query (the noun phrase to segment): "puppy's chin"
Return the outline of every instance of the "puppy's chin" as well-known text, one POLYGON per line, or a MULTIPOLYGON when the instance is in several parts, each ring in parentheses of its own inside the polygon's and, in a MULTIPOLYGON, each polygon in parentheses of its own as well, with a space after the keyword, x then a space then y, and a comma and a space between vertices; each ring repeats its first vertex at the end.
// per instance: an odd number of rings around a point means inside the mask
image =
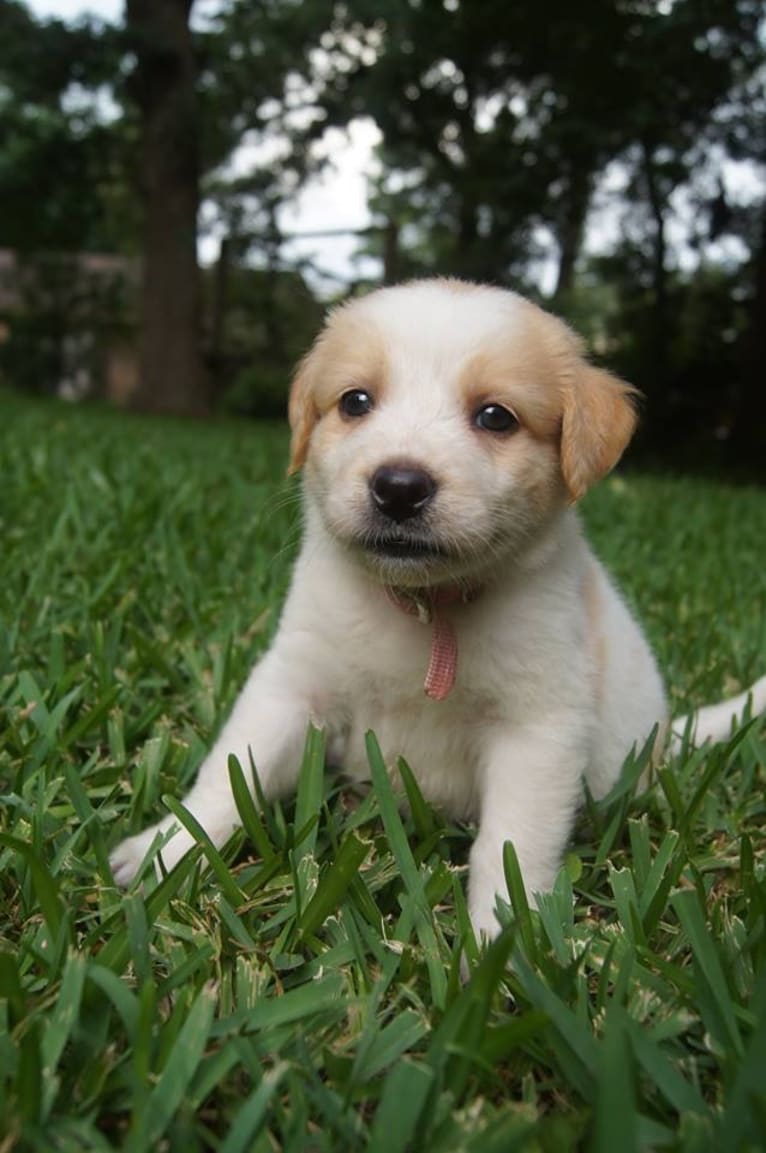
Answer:
POLYGON ((454 566, 442 559, 411 556, 388 556, 362 548, 357 555, 366 569, 373 574, 380 583, 388 586, 413 589, 434 587, 453 582, 458 579, 454 566))
POLYGON ((342 543, 358 561, 383 584, 395 587, 414 589, 434 588, 448 584, 473 585, 477 560, 440 541, 436 537, 388 531, 384 533, 362 533, 342 543))

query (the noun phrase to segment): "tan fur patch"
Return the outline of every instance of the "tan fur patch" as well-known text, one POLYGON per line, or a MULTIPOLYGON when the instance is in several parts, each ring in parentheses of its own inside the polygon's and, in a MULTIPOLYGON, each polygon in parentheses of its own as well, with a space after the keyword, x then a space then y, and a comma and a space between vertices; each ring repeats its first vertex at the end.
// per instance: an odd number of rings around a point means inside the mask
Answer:
POLYGON ((300 363, 291 387, 288 410, 292 436, 288 473, 293 474, 305 463, 313 430, 320 419, 336 406, 343 393, 352 388, 358 388, 370 392, 376 400, 381 396, 385 379, 385 359, 379 333, 368 319, 353 312, 353 302, 331 313, 326 326, 309 352, 300 363))
POLYGON ((573 380, 565 389, 561 447, 561 463, 564 479, 573 501, 579 500, 592 485, 606 475, 617 463, 634 433, 638 418, 634 400, 638 394, 636 390, 605 371, 581 362, 573 380))
POLYGON ((546 440, 557 439, 562 422, 562 401, 554 366, 542 347, 528 341, 520 342, 500 338, 491 347, 474 354, 460 373, 460 387, 466 398, 467 409, 473 413, 483 405, 494 402, 506 406, 515 414, 521 425, 536 438, 546 440))

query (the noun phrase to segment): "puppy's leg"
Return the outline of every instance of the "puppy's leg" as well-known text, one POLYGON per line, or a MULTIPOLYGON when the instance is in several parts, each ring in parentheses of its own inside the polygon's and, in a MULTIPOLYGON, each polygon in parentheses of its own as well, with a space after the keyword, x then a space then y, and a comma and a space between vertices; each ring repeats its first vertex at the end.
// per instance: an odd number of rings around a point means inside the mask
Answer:
POLYGON ((551 716, 544 726, 522 729, 496 730, 486 745, 482 786, 480 828, 470 856, 469 911, 477 937, 495 938, 500 928, 494 912, 497 893, 507 900, 508 894, 503 865, 503 843, 513 841, 526 891, 532 902, 536 893, 549 891, 552 887, 569 837, 582 793, 582 772, 587 759, 587 739, 576 719, 551 716))
MULTIPOLYGON (((240 822, 228 776, 228 757, 236 754, 249 780, 249 752, 253 756, 265 796, 272 798, 289 791, 296 783, 310 712, 308 699, 295 691, 288 664, 272 649, 255 667, 216 743, 201 767, 196 782, 183 802, 217 847, 223 844, 240 822)), ((160 854, 165 868, 172 868, 195 842, 172 814, 142 833, 124 840, 110 858, 115 881, 123 887, 131 882, 154 838, 176 828, 160 854)))

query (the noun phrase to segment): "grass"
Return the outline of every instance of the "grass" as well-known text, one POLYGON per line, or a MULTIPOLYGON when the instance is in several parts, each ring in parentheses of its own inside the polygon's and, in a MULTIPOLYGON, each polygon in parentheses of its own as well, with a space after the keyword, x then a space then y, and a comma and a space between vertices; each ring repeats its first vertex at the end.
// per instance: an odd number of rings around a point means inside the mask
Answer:
MULTIPOLYGON (((402 819, 373 739, 368 747, 375 791, 356 803, 321 771, 322 736, 309 737, 296 802, 259 811, 248 799, 249 766, 230 765, 245 829, 219 856, 203 845, 166 877, 123 895, 111 884, 107 849, 160 814, 163 794, 180 797, 252 663, 275 627, 298 532, 296 489, 281 479, 287 438, 279 426, 175 424, 0 397, 0 795, 0 1153, 11 1150, 356 1151, 507 1151, 758 1150, 766 1147, 766 754, 763 725, 747 725, 718 750, 685 753, 664 767, 653 793, 636 800, 627 784, 583 814, 566 866, 538 914, 527 909, 510 847, 505 860, 513 906, 500 940, 476 959, 470 984, 460 983, 461 949, 473 954, 463 894, 469 831, 449 826, 423 802, 405 768, 411 815, 402 819)), ((608 481, 585 502, 591 535, 645 621, 680 708, 736 689, 766 668, 766 494, 677 478, 631 477, 608 481)))

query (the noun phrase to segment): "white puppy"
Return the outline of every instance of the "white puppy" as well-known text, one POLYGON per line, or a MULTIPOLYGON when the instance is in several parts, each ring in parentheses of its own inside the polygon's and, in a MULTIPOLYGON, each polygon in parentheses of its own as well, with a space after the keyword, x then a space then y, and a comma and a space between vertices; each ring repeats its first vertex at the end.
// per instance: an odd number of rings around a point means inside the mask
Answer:
MULTIPOLYGON (((496 934, 495 894, 506 894, 502 857, 503 841, 513 841, 530 895, 551 888, 586 782, 597 797, 615 784, 626 754, 668 723, 662 680, 644 635, 582 536, 573 504, 617 463, 636 423, 633 389, 585 361, 581 343, 565 325, 511 292, 440 279, 381 290, 335 311, 295 377, 290 398, 293 470, 305 466, 305 536, 277 636, 255 669, 184 803, 218 846, 228 838, 239 819, 228 781, 227 758, 233 752, 246 767, 251 749, 267 799, 294 788, 308 719, 327 730, 333 760, 354 776, 367 777, 364 731, 374 729, 389 764, 404 754, 427 797, 454 817, 479 821, 470 863, 469 904, 476 932, 496 934)), ((177 823, 170 817, 119 846, 111 860, 118 883, 129 884, 156 835, 177 823)), ((748 698, 744 695, 693 717, 698 737, 721 738, 748 698)), ((180 828, 161 852, 165 866, 173 866, 194 842, 180 828)), ((766 707, 766 677, 754 687, 753 710, 766 707)))

